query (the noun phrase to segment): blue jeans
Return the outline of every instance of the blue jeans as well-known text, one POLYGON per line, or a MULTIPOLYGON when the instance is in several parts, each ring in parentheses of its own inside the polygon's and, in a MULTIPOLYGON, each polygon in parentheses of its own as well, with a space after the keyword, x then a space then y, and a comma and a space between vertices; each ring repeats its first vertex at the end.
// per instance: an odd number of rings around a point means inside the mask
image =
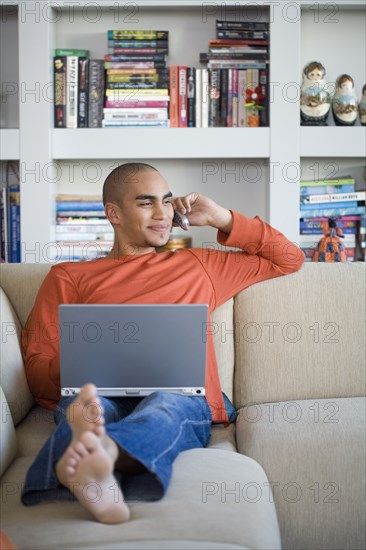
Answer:
MULTIPOLYGON (((212 417, 210 408, 205 397, 191 397, 172 393, 156 392, 146 397, 100 398, 103 407, 107 434, 124 450, 146 468, 146 473, 131 475, 115 472, 116 478, 121 487, 126 501, 142 500, 147 501, 157 500, 163 497, 171 479, 173 462, 179 453, 188 449, 205 447, 209 440, 212 417)), ((71 442, 71 430, 65 415, 66 408, 75 400, 74 406, 77 406, 77 397, 61 398, 55 411, 54 417, 57 427, 38 454, 27 474, 22 495, 22 504, 31 505, 44 501, 65 500, 74 500, 72 494, 58 482, 55 472, 55 466, 71 442)))

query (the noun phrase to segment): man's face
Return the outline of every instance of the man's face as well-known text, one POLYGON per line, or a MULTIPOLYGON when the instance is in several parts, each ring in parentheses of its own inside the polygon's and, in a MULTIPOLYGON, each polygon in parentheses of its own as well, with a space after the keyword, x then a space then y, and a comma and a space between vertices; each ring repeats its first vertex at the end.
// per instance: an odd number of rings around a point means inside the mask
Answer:
POLYGON ((117 229, 118 233, 119 244, 130 249, 130 253, 143 253, 150 252, 152 247, 164 246, 168 241, 171 229, 173 216, 172 195, 165 180, 157 171, 131 173, 128 181, 124 183, 126 189, 119 205, 120 217, 120 224, 117 229))

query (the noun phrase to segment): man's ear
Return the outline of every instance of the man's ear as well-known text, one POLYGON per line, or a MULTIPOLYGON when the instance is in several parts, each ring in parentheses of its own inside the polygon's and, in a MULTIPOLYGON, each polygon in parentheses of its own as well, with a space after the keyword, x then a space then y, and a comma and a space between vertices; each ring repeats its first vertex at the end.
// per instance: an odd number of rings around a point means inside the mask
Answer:
POLYGON ((111 224, 117 224, 117 226, 120 222, 120 215, 118 207, 113 203, 109 202, 107 202, 104 207, 105 213, 107 218, 111 224))

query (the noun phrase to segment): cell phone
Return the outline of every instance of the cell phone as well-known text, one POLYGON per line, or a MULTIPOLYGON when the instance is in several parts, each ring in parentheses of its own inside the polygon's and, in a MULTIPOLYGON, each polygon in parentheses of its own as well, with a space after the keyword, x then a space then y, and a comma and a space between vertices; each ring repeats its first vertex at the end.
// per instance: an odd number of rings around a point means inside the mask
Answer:
POLYGON ((177 224, 180 227, 185 230, 188 230, 189 224, 190 226, 189 221, 187 217, 176 210, 175 209, 173 219, 173 223, 177 224))

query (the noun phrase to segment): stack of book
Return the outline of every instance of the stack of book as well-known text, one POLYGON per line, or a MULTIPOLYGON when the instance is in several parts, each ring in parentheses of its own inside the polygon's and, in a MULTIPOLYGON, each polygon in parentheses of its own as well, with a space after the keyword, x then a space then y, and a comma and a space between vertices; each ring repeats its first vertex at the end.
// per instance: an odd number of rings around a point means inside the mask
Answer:
POLYGON ((56 49, 54 59, 54 128, 96 128, 102 126, 104 99, 104 82, 105 78, 103 60, 95 59, 89 59, 89 50, 79 49, 56 49))
POLYGON ((300 181, 300 245, 306 256, 306 261, 311 261, 317 244, 323 235, 323 228, 328 226, 328 217, 335 217, 337 221, 337 227, 341 228, 344 235, 342 242, 345 248, 348 261, 354 261, 357 257, 356 249, 360 234, 360 227, 361 217, 365 215, 365 191, 355 191, 355 179, 351 177, 343 177, 343 178, 318 181, 300 181))
POLYGON ((138 31, 118 30, 108 30, 108 52, 105 56, 104 65, 106 72, 106 85, 103 127, 120 126, 169 126, 169 70, 166 65, 169 49, 168 45, 169 31, 162 31, 142 30, 138 31))
POLYGON ((0 201, 0 217, 1 235, 0 248, 1 262, 18 263, 21 261, 21 255, 20 244, 21 240, 20 231, 20 188, 18 184, 5 187, 1 190, 0 201))
POLYGON ((12 263, 16 263, 21 262, 21 242, 20 203, 19 164, 14 161, 6 161, 6 175, 1 189, 0 198, 0 229, 1 233, 0 244, 0 255, 1 263, 7 262, 12 263))
POLYGON ((210 39, 208 52, 200 53, 200 63, 207 63, 207 69, 196 69, 192 67, 176 66, 171 67, 170 79, 171 111, 171 126, 220 127, 243 127, 252 125, 250 114, 256 121, 256 125, 269 126, 269 77, 268 73, 269 47, 269 22, 241 22, 216 20, 216 39, 210 39))
POLYGON ((59 194, 56 198, 56 232, 57 254, 56 261, 82 261, 94 259, 105 256, 113 246, 114 235, 112 227, 105 215, 102 200, 100 196, 87 195, 59 194))

